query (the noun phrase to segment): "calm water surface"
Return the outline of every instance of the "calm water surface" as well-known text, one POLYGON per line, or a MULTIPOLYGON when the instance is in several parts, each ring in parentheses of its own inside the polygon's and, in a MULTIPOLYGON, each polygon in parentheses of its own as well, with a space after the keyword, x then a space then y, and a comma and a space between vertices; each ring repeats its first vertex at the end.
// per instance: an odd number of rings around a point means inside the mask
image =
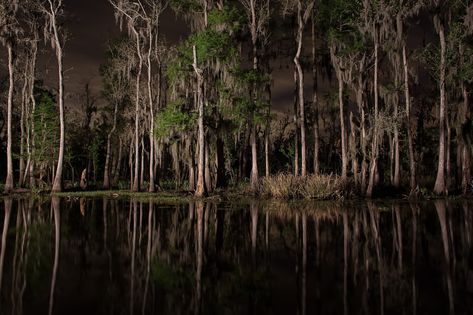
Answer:
POLYGON ((213 203, 196 203, 173 205, 141 200, 114 199, 0 200, 0 228, 2 232, 0 259, 0 314, 352 314, 473 314, 473 204, 466 201, 440 201, 420 203, 395 202, 343 204, 335 203, 233 202, 213 203))

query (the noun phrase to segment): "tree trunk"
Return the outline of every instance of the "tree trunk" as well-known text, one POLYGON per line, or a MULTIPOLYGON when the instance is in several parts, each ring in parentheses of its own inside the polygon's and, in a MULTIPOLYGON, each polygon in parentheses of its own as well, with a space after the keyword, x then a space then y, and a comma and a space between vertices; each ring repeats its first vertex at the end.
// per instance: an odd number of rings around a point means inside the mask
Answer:
POLYGON ((104 174, 103 185, 104 189, 109 189, 110 187, 110 170, 109 170, 111 151, 111 138, 116 129, 117 120, 118 104, 119 103, 115 103, 114 112, 113 124, 112 128, 108 134, 107 137, 107 142, 106 157, 104 169, 104 174))
POLYGON ((204 175, 206 190, 209 194, 210 193, 213 191, 212 176, 210 169, 210 152, 209 145, 206 145, 205 148, 205 161, 204 159, 205 167, 205 177, 204 175))
POLYGON ((268 125, 266 128, 265 137, 265 176, 268 177, 270 176, 270 172, 269 155, 269 133, 270 129, 268 125))
MULTIPOLYGON (((251 127, 250 136, 251 150, 252 162, 252 166, 250 178, 250 181, 252 189, 256 190, 259 176, 258 172, 257 149, 256 129, 256 125, 254 117, 250 121, 250 129, 251 127)), ((253 49, 253 70, 258 73, 258 58, 257 45, 258 39, 257 26, 256 15, 255 0, 250 0, 251 10, 251 33, 253 49)), ((253 100, 256 104, 258 97, 257 88, 256 84, 253 84, 253 100)))
POLYGON ((135 35, 136 43, 137 54, 139 59, 138 67, 138 71, 136 75, 135 89, 135 128, 134 132, 135 150, 135 156, 134 175, 133 182, 132 191, 137 192, 140 190, 139 175, 139 124, 140 102, 140 83, 141 75, 143 60, 141 53, 140 41, 140 37, 138 33, 134 31, 135 35))
MULTIPOLYGON (((396 189, 400 187, 400 155, 399 136, 399 132, 397 124, 396 123, 394 127, 393 144, 394 164, 393 185, 396 189)), ((396 100, 395 105, 394 114, 397 120, 398 112, 398 100, 396 100)))
POLYGON ((378 52, 379 46, 377 38, 377 35, 375 35, 375 48, 374 81, 374 102, 375 106, 374 113, 374 123, 372 141, 372 149, 370 165, 370 169, 368 187, 366 193, 366 197, 372 197, 376 179, 377 167, 378 169, 377 162, 379 145, 378 142, 380 137, 379 133, 379 120, 378 113, 379 109, 378 104, 379 100, 378 95, 378 52))
POLYGON ((51 9, 51 17, 53 20, 51 23, 53 27, 55 47, 58 66, 58 75, 59 93, 58 98, 59 108, 60 130, 60 136, 59 153, 53 186, 52 189, 53 192, 58 192, 62 191, 62 175, 64 155, 65 135, 64 103, 64 93, 63 70, 63 55, 62 48, 57 27, 56 16, 53 9, 51 0, 49 0, 50 5, 51 9))
POLYGON ((202 70, 198 68, 197 59, 196 48, 197 47, 193 46, 193 66, 196 74, 197 80, 197 95, 198 117, 198 145, 197 178, 197 184, 195 194, 196 197, 202 197, 206 195, 205 188, 204 176, 205 160, 205 150, 204 119, 204 111, 203 88, 203 83, 202 70))
POLYGON ((414 155, 413 130, 411 115, 411 102, 410 97, 409 78, 408 63, 406 49, 406 44, 404 44, 403 49, 403 56, 404 78, 404 88, 406 107, 406 116, 408 143, 409 160, 410 176, 410 189, 412 193, 417 187, 416 178, 416 163, 414 155))
POLYGON ((294 122, 295 126, 294 147, 294 176, 299 176, 299 134, 298 132, 299 126, 298 111, 299 113, 298 106, 298 87, 297 72, 295 68, 294 70, 294 80, 295 84, 294 99, 294 122))
POLYGON ((113 184, 115 185, 117 184, 120 177, 120 174, 122 157, 123 147, 122 140, 120 137, 118 147, 118 156, 116 160, 116 164, 114 168, 113 175, 113 184))
POLYGON ((338 70, 338 84, 339 104, 340 126, 341 141, 342 169, 342 178, 345 179, 347 178, 348 162, 346 137, 345 120, 344 108, 343 93, 343 82, 341 70, 338 70))
POLYGON ((257 187, 259 175, 258 174, 257 153, 256 129, 256 127, 253 121, 251 128, 251 146, 252 162, 252 166, 250 180, 252 189, 255 190, 257 187))
POLYGON ((304 27, 304 23, 302 15, 302 5, 301 1, 298 1, 297 18, 298 22, 297 41, 297 50, 296 54, 294 58, 294 64, 295 64, 298 82, 297 86, 298 88, 298 97, 300 120, 301 146, 301 176, 304 177, 307 175, 306 148, 306 140, 305 117, 304 94, 304 76, 301 64, 300 63, 300 57, 302 50, 303 33, 304 27))
POLYGON ((315 175, 319 175, 320 169, 320 163, 319 152, 320 142, 318 116, 318 104, 317 93, 318 83, 317 74, 316 43, 315 20, 315 9, 312 16, 312 67, 313 89, 313 95, 312 99, 314 111, 314 126, 313 124, 314 132, 314 162, 313 166, 315 175))
MULTIPOLYGON (((460 151, 461 157, 461 162, 462 160, 461 167, 461 185, 463 194, 467 194, 470 187, 471 181, 471 170, 470 166, 471 154, 471 144, 470 137, 463 134, 463 130, 459 131, 462 133, 461 137, 463 138, 461 152, 460 151)), ((464 83, 462 85, 463 102, 464 108, 464 115, 465 115, 463 123, 464 124, 468 123, 469 117, 469 99, 468 92, 464 83)), ((463 129, 463 124, 461 128, 463 129)))
POLYGON ((7 43, 8 57, 9 81, 8 99, 7 104, 7 175, 4 190, 4 192, 8 194, 12 192, 14 187, 13 178, 13 172, 12 149, 12 117, 13 103, 14 81, 14 73, 13 56, 13 52, 12 43, 7 43))
POLYGON ((446 106, 445 83, 446 61, 446 45, 444 25, 440 23, 439 27, 440 51, 440 70, 439 79, 440 98, 439 121, 439 134, 438 163, 437 174, 434 189, 434 193, 441 195, 447 194, 445 178, 446 139, 445 129, 446 127, 446 106))
POLYGON ((21 103, 20 126, 20 145, 19 178, 19 186, 23 187, 24 184, 25 174, 27 170, 25 163, 25 152, 27 140, 26 124, 27 116, 27 108, 28 98, 27 94, 28 82, 27 76, 28 72, 28 57, 25 57, 25 61, 24 78, 22 91, 21 96, 21 103))
MULTIPOLYGON (((149 139, 150 143, 149 160, 149 181, 148 192, 155 192, 154 173, 154 149, 155 151, 154 144, 154 107, 152 95, 152 89, 151 85, 152 79, 152 67, 151 58, 153 43, 152 32, 149 28, 149 49, 147 57, 147 76, 147 80, 148 98, 150 114, 150 124, 149 139)), ((160 85, 158 83, 158 89, 160 89, 160 85)))

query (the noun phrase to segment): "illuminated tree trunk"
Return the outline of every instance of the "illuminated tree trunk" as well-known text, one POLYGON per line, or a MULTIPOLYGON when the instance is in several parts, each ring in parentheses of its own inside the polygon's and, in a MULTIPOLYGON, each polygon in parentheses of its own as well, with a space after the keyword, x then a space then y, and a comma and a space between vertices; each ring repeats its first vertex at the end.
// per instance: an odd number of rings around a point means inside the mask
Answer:
POLYGON ((204 116, 204 111, 203 88, 203 81, 202 70, 198 68, 196 49, 193 45, 193 67, 196 74, 197 80, 197 96, 198 118, 198 142, 197 140, 198 148, 197 175, 197 181, 195 195, 197 197, 202 197, 206 194, 205 187, 204 171, 205 169, 205 151, 204 116))
POLYGON ((58 67, 58 82, 59 88, 58 101, 59 109, 60 131, 59 152, 57 165, 52 191, 54 192, 58 192, 62 191, 62 177, 65 143, 65 130, 64 107, 64 91, 63 68, 63 53, 58 29, 57 18, 57 13, 62 4, 62 0, 59 0, 56 4, 56 9, 53 5, 53 0, 48 0, 50 6, 50 10, 49 14, 51 19, 50 23, 52 27, 54 44, 54 48, 56 52, 58 67))
POLYGON ((404 79, 404 88, 406 107, 407 132, 408 142, 409 167, 410 171, 410 188, 411 192, 415 190, 417 185, 416 180, 416 164, 414 154, 413 131, 412 121, 411 116, 411 105, 409 83, 409 76, 408 63, 406 50, 406 46, 404 43, 403 48, 403 57, 404 79))
POLYGON ((104 175, 103 186, 106 190, 110 188, 110 170, 109 170, 111 151, 111 138, 114 133, 116 129, 117 119, 118 109, 118 105, 119 104, 115 103, 114 111, 113 126, 107 136, 107 142, 106 157, 104 169, 104 175))
POLYGON ((317 76, 316 42, 315 21, 315 9, 312 16, 312 68, 313 90, 313 95, 312 99, 314 111, 314 126, 313 124, 314 132, 314 164, 313 166, 315 175, 318 175, 320 171, 320 163, 319 152, 320 142, 318 116, 318 110, 317 87, 318 83, 317 76))
POLYGON ((301 0, 297 1, 297 19, 298 23, 297 36, 297 49, 296 54, 293 61, 295 65, 296 69, 298 84, 298 95, 299 117, 301 140, 301 176, 305 177, 307 175, 306 148, 306 131, 305 116, 304 93, 304 74, 300 62, 300 58, 302 50, 303 33, 304 27, 304 22, 302 14, 302 5, 301 0))
POLYGON ((374 111, 374 122, 372 140, 372 148, 370 166, 368 187, 366 193, 367 198, 372 196, 375 183, 375 178, 377 170, 378 165, 377 164, 379 145, 378 143, 380 135, 379 134, 379 128, 378 105, 379 101, 378 94, 378 63, 379 61, 378 56, 379 44, 377 39, 377 35, 375 33, 375 47, 374 76, 374 102, 375 106, 374 111))
POLYGON ((346 137, 345 116, 344 111, 343 90, 344 90, 343 86, 343 82, 341 70, 339 70, 338 79, 339 108, 340 122, 341 145, 342 159, 342 178, 346 179, 347 175, 348 165, 347 142, 346 137))
POLYGON ((13 172, 12 149, 12 117, 13 103, 14 81, 14 73, 13 56, 13 52, 12 43, 7 43, 8 57, 9 81, 8 97, 7 104, 7 175, 4 190, 5 193, 11 193, 14 187, 13 180, 13 172))
MULTIPOLYGON (((256 190, 259 176, 258 172, 257 149, 256 128, 256 124, 253 117, 250 122, 250 139, 251 149, 252 165, 250 179, 252 189, 256 190)), ((251 35, 253 50, 253 70, 258 74, 258 57, 257 48, 258 36, 256 15, 255 0, 250 0, 251 22, 251 35)), ((256 102, 258 98, 257 86, 253 83, 253 101, 256 102)))
MULTIPOLYGON (((151 56, 153 47, 153 43, 152 32, 151 26, 148 26, 148 32, 149 36, 148 40, 149 42, 149 48, 147 58, 147 78, 148 100, 149 110, 150 118, 149 116, 150 121, 149 142, 150 142, 149 163, 149 183, 148 192, 155 192, 154 171, 154 156, 155 152, 154 141, 154 106, 153 102, 151 82, 152 82, 152 73, 151 56)), ((157 88, 160 89, 159 83, 157 88)))
POLYGON ((140 37, 137 31, 134 29, 134 33, 136 41, 136 45, 137 55, 139 59, 136 77, 135 88, 135 121, 134 140, 135 150, 134 173, 132 191, 137 192, 140 190, 139 175, 139 124, 140 102, 140 83, 143 61, 140 45, 140 37))
POLYGON ((440 98, 439 121, 439 137, 438 160, 437 174, 434 189, 435 194, 447 194, 446 179, 445 180, 446 157, 446 100, 445 83, 446 61, 446 46, 445 31, 443 23, 439 22, 438 28, 440 44, 440 67, 439 80, 440 98))

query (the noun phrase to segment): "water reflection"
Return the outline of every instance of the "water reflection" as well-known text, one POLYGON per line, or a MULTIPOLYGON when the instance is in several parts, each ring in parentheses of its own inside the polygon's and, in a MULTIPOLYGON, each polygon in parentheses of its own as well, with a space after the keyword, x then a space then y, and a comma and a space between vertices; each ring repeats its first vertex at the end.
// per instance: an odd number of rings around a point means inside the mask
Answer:
POLYGON ((61 200, 54 198, 50 200, 4 199, 1 208, 3 219, 0 259, 0 314, 68 314, 72 313, 117 314, 312 314, 469 314, 472 301, 473 254, 471 249, 473 216, 469 201, 437 201, 422 203, 380 203, 370 202, 363 204, 265 202, 233 203, 194 202, 187 204, 163 204, 147 200, 95 199, 61 200))

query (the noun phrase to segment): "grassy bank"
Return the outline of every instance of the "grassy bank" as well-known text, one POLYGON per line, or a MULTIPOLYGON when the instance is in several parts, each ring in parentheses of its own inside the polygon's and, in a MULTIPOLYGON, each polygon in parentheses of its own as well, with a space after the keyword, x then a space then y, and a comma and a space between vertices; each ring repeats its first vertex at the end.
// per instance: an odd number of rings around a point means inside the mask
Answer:
POLYGON ((134 192, 126 190, 100 190, 98 191, 75 191, 67 192, 53 193, 53 196, 64 198, 105 198, 103 197, 112 198, 131 198, 141 200, 147 200, 151 199, 156 201, 160 201, 168 203, 184 203, 189 201, 193 199, 193 196, 187 193, 178 191, 160 192, 153 193, 145 192, 134 192))

